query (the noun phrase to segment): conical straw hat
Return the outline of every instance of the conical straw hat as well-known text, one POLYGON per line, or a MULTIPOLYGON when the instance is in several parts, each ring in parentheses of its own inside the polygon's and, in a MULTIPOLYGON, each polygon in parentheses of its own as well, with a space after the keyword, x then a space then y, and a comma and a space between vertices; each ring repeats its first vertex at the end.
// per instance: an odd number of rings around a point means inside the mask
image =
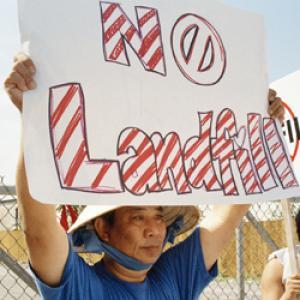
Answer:
MULTIPOLYGON (((181 229, 177 234, 177 236, 181 235, 187 232, 198 224, 200 216, 200 212, 197 206, 162 206, 163 210, 163 215, 167 226, 173 223, 178 216, 183 216, 183 225, 181 229)), ((72 234, 78 229, 82 227, 89 226, 94 219, 98 217, 121 207, 122 206, 103 206, 98 205, 94 206, 87 206, 82 212, 79 216, 75 223, 71 226, 68 232, 72 234)))

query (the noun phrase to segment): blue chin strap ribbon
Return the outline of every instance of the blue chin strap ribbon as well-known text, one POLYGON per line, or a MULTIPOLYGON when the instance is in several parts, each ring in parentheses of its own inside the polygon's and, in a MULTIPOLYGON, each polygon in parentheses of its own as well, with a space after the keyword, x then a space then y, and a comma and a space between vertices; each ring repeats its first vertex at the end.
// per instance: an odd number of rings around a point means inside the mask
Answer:
MULTIPOLYGON (((88 229, 83 227, 74 232, 71 237, 72 237, 73 247, 84 247, 84 252, 95 253, 101 253, 103 252, 110 256, 111 258, 121 265, 127 268, 127 269, 139 271, 144 270, 151 268, 153 264, 146 264, 138 260, 128 256, 117 249, 111 246, 99 239, 97 235, 93 229, 88 229)), ((167 227, 167 233, 164 242, 163 247, 168 242, 173 243, 177 233, 180 231, 183 226, 183 216, 178 216, 172 224, 167 227)))

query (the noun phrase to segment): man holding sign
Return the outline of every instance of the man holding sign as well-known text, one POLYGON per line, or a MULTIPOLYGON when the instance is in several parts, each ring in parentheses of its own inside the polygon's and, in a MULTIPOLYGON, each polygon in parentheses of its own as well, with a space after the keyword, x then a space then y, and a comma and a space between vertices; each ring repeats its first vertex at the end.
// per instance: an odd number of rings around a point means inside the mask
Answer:
MULTIPOLYGON (((173 241, 176 236, 194 228, 199 219, 199 213, 196 207, 190 206, 169 207, 153 206, 128 206, 118 207, 92 206, 85 209, 71 229, 71 236, 69 240, 64 230, 57 221, 55 205, 43 204, 34 199, 29 192, 22 149, 17 172, 17 191, 20 210, 22 214, 23 228, 28 246, 30 263, 42 296, 47 299, 197 299, 205 287, 217 274, 216 261, 249 207, 249 205, 216 205, 211 212, 185 241, 164 252, 165 243, 173 241), (73 250, 77 250, 88 252, 105 253, 103 260, 92 267, 87 265, 73 250)), ((22 112, 23 92, 34 89, 36 85, 34 78, 37 69, 29 57, 20 53, 15 59, 13 70, 5 82, 5 88, 15 106, 22 112)), ((271 117, 283 120, 284 110, 274 90, 269 92, 269 112, 271 117)))
MULTIPOLYGON (((20 27, 23 46, 38 65, 38 73, 30 58, 22 53, 16 57, 13 71, 6 82, 6 90, 17 107, 22 110, 23 92, 36 88, 24 101, 24 145, 26 161, 26 172, 22 152, 17 174, 17 189, 31 265, 44 299, 197 299, 206 285, 217 275, 216 261, 249 207, 247 203, 263 199, 275 199, 280 191, 286 196, 294 195, 299 187, 275 120, 266 115, 265 99, 267 90, 263 45, 263 21, 261 17, 242 12, 214 1, 172 1, 172 10, 165 1, 73 1, 69 0, 37 1, 19 0, 20 27), (55 203, 94 205, 87 207, 70 230, 70 240, 56 220, 55 203), (232 205, 215 206, 198 229, 199 211, 192 204, 199 204, 228 203, 232 205), (105 253, 102 261, 90 267, 74 251, 105 253), (191 235, 183 242, 166 251, 165 245, 190 229, 194 229, 191 235), (120 206, 99 206, 110 203, 120 206), (39 86, 33 81, 34 74, 39 86)), ((283 109, 280 100, 272 90, 269 95, 271 117, 283 118, 283 109)))

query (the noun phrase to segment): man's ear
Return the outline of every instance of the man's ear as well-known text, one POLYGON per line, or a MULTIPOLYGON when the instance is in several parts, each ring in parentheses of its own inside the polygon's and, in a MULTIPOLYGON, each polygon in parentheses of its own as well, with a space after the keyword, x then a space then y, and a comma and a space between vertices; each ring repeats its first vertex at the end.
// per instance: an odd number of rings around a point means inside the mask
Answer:
POLYGON ((97 218, 96 218, 94 222, 94 226, 95 230, 98 235, 98 236, 102 241, 107 242, 109 241, 109 232, 110 234, 109 225, 104 220, 103 218, 99 217, 97 218))

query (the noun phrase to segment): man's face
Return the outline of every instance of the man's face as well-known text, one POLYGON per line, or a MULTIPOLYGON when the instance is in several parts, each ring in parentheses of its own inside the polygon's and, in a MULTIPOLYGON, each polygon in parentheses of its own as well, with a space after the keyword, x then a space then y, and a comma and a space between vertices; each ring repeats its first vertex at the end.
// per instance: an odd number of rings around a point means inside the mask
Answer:
POLYGON ((129 256, 139 260, 145 263, 152 263, 156 261, 161 254, 164 240, 166 235, 166 224, 163 219, 162 208, 160 207, 148 206, 144 207, 122 207, 116 210, 115 213, 114 224, 108 228, 108 243, 122 252, 129 256))

